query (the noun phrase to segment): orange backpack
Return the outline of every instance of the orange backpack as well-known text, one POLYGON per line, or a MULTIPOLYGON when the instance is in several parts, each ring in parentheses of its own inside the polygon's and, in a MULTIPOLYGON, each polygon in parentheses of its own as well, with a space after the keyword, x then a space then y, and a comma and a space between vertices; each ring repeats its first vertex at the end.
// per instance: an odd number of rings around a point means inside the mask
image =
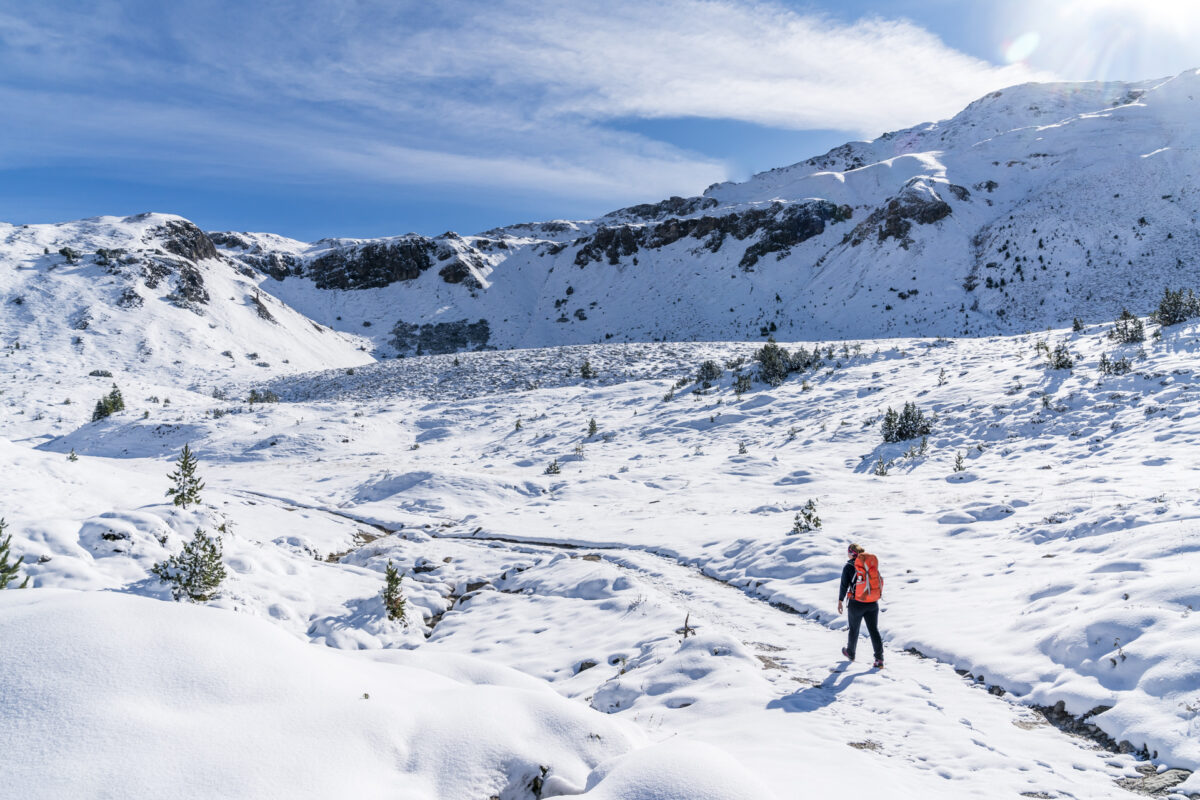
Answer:
POLYGON ((876 602, 882 597, 883 581, 878 568, 878 560, 876 556, 868 553, 862 553, 857 556, 854 563, 855 569, 855 578, 852 589, 854 600, 861 602, 876 602))

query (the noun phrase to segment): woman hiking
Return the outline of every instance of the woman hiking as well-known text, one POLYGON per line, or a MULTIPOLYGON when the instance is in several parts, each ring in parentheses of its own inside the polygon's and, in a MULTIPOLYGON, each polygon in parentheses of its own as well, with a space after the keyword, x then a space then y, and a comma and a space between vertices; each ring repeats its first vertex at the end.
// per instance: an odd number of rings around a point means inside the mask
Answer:
POLYGON ((843 613, 843 599, 848 597, 848 645, 842 649, 842 655, 854 662, 861 623, 865 620, 874 651, 874 667, 878 669, 884 667, 882 639, 878 629, 879 600, 882 596, 883 581, 878 572, 878 561, 875 556, 867 553, 860 545, 851 543, 848 548, 848 560, 842 571, 838 604, 838 613, 843 613))

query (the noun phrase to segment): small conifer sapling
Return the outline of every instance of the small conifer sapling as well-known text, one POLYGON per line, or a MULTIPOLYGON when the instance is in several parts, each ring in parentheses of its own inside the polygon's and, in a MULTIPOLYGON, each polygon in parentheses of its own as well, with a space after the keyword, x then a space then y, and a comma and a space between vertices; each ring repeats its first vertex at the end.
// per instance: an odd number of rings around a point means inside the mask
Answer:
POLYGON ((385 609, 389 620, 404 622, 406 601, 401 592, 401 583, 402 577, 390 559, 385 570, 385 584, 382 594, 385 609))
POLYGON ((210 537, 201 529, 197 528, 192 540, 186 544, 180 554, 153 565, 151 572, 161 580, 171 585, 173 597, 177 600, 185 598, 195 602, 206 601, 213 596, 227 573, 222 563, 223 550, 220 536, 210 537))
MULTIPOLYGON (((9 584, 18 577, 20 565, 24 562, 24 556, 19 557, 15 562, 10 563, 9 558, 11 539, 11 534, 5 537, 4 532, 7 523, 0 517, 0 590, 10 588, 9 584)), ((27 576, 16 588, 27 588, 29 580, 27 576)))
POLYGON ((186 509, 188 505, 200 504, 200 491, 206 486, 196 475, 197 460, 191 451, 189 444, 185 444, 179 459, 176 463, 176 470, 167 475, 175 484, 167 490, 166 495, 172 497, 175 505, 186 509))
POLYGON ((795 534, 812 531, 821 528, 822 523, 816 512, 816 505, 814 500, 809 499, 800 512, 795 515, 794 522, 791 533, 795 534))

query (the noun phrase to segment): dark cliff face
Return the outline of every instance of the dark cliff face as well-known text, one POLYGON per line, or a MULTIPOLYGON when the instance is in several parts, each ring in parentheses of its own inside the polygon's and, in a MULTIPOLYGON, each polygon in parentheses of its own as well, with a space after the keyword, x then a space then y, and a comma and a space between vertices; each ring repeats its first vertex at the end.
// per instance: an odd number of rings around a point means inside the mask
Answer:
MULTIPOLYGON (((882 207, 876 209, 848 235, 848 240, 853 247, 872 237, 881 243, 890 238, 896 239, 902 248, 907 248, 913 241, 909 235, 914 223, 924 225, 938 222, 953 213, 951 208, 927 182, 912 181, 882 207)), ((952 185, 949 190, 959 200, 969 200, 969 191, 962 187, 952 185)))
POLYGON ((309 264, 308 273, 318 288, 347 290, 354 289, 382 288, 398 281, 414 280, 433 265, 436 246, 431 240, 422 237, 388 242, 377 242, 330 252, 316 258, 309 264))
MULTIPOLYGON (((446 283, 463 285, 473 290, 480 287, 471 271, 471 267, 486 268, 486 262, 475 253, 462 253, 446 242, 424 237, 409 237, 399 240, 376 242, 334 250, 312 260, 308 265, 307 274, 319 288, 347 290, 381 288, 397 282, 414 280, 436 264, 440 264, 438 274, 446 283)), ((277 254, 270 254, 258 268, 274 277, 278 274, 301 273, 294 260, 284 256, 277 265, 271 260, 277 254)))
POLYGON ((705 197, 695 197, 685 198, 677 196, 673 196, 665 200, 652 204, 640 204, 621 209, 605 216, 610 218, 629 217, 644 220, 656 220, 671 216, 687 216, 718 205, 717 199, 705 197))
POLYGON ((201 230, 191 222, 180 220, 171 220, 151 230, 150 235, 159 241, 164 249, 174 254, 192 261, 217 258, 218 254, 212 240, 201 230))
POLYGON ((623 257, 634 255, 641 249, 657 249, 674 243, 686 237, 702 240, 702 246, 712 252, 720 251, 728 236, 740 241, 759 235, 759 240, 748 247, 739 265, 750 271, 760 258, 770 253, 779 253, 782 258, 789 248, 824 232, 826 224, 840 222, 850 218, 852 213, 848 206, 839 206, 826 201, 812 201, 788 206, 778 203, 761 208, 725 215, 682 219, 674 218, 649 226, 624 225, 601 228, 590 236, 577 239, 574 244, 579 247, 575 260, 576 265, 583 267, 590 263, 605 260, 614 265, 623 257))

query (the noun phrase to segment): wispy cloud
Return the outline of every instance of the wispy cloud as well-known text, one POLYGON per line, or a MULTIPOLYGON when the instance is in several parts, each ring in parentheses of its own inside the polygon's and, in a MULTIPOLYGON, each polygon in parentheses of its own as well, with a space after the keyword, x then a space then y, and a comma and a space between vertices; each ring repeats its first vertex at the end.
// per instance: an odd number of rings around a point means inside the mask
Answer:
POLYGON ((116 160, 162 174, 224 173, 247 180, 336 180, 494 187, 619 202, 697 190, 726 176, 722 163, 611 127, 613 119, 667 117, 731 119, 778 127, 840 129, 866 136, 950 114, 993 88, 1038 77, 1021 65, 997 67, 959 53, 909 22, 872 19, 846 25, 770 3, 741 0, 618 0, 602 4, 550 4, 528 0, 417 2, 234 3, 230 2, 104 3, 80 13, 67 3, 16 3, 0 14, 0 97, 14 135, 0 141, 0 159, 8 166, 62 159, 116 160))

